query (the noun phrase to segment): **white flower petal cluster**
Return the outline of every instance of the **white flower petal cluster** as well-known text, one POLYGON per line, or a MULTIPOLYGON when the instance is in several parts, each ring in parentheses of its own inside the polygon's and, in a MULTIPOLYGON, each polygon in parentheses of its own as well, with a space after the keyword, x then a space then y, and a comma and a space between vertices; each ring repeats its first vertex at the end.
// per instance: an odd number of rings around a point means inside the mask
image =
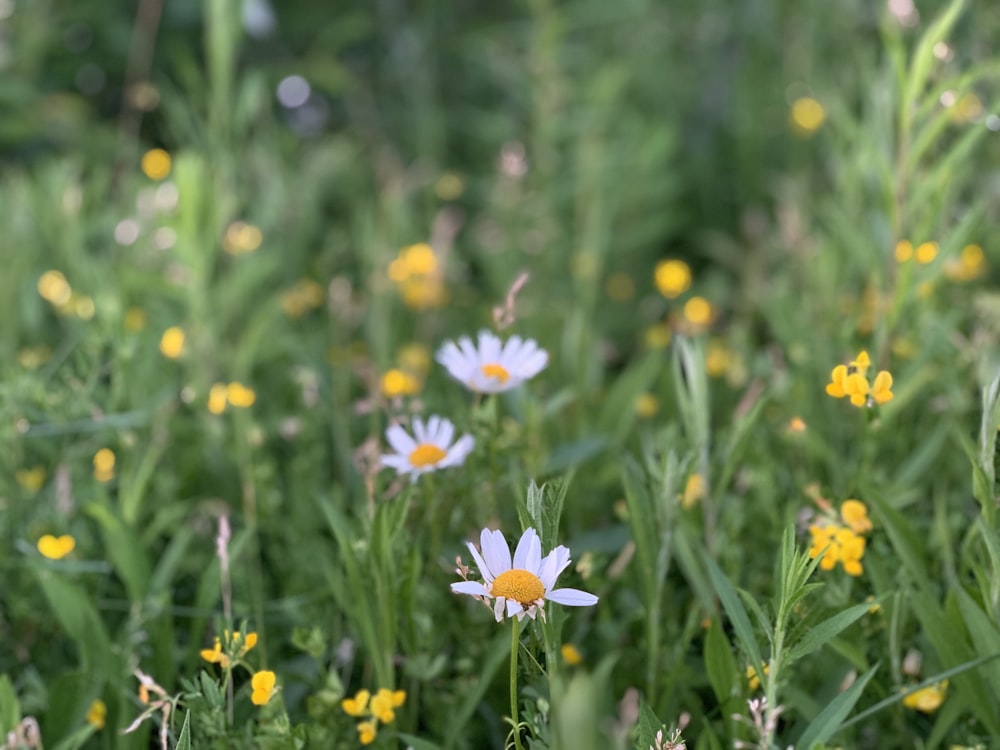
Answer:
POLYGON ((478 343, 474 345, 470 337, 460 337, 457 342, 448 342, 438 351, 436 358, 448 371, 450 375, 461 382, 472 391, 483 393, 496 393, 510 390, 538 374, 548 364, 548 353, 539 347, 535 340, 513 336, 504 343, 493 333, 483 330, 478 335, 478 343))
POLYGON ((474 448, 475 442, 471 435, 465 434, 453 443, 456 427, 447 419, 436 415, 430 417, 426 423, 419 417, 413 418, 413 437, 400 425, 391 425, 386 432, 386 438, 395 453, 381 455, 381 466, 394 468, 401 475, 409 474, 413 482, 422 474, 462 464, 474 448))

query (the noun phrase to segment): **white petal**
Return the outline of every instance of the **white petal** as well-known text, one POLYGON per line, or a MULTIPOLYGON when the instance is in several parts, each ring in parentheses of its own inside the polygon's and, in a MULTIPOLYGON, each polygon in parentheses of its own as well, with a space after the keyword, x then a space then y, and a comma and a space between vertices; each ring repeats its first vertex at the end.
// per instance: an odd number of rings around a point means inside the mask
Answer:
POLYGON ((408 457, 392 454, 381 455, 380 462, 383 467, 388 467, 395 468, 398 472, 403 473, 411 469, 408 457))
POLYGON ((510 617, 523 613, 524 609, 520 603, 511 599, 507 599, 506 606, 507 616, 510 617))
POLYGON ((488 592, 481 583, 473 581, 461 581, 450 584, 453 592, 477 596, 489 596, 488 592))
POLYGON ((504 606, 506 601, 504 597, 498 597, 495 601, 493 609, 497 623, 503 619, 504 606))
POLYGON ((504 345, 500 357, 501 363, 505 366, 511 365, 517 362, 522 351, 524 342, 520 336, 514 335, 504 345))
POLYGON ((473 544, 467 542, 468 547, 478 568, 480 573, 483 577, 485 582, 491 583, 495 577, 479 552, 473 544))
POLYGON ((438 352, 436 356, 437 361, 444 366, 453 377, 460 379, 464 377, 464 373, 469 369, 466 363, 466 358, 454 343, 448 341, 438 352))
POLYGON ((570 555, 570 550, 562 545, 560 545, 553 550, 541 561, 540 568, 538 575, 542 582, 545 589, 548 590, 552 588, 556 580, 561 573, 569 564, 571 560, 570 555))
POLYGON ((502 532, 483 529, 481 536, 481 542, 482 554, 494 578, 511 569, 511 558, 509 548, 502 532))
POLYGON ((484 330, 479 333, 478 341, 479 345, 478 350, 479 358, 478 363, 483 364, 496 363, 500 361, 502 346, 501 340, 495 335, 488 331, 484 330))
POLYGON ((399 424, 391 425, 386 431, 386 438, 393 450, 402 455, 408 456, 416 447, 416 443, 412 438, 399 424))
POLYGON ((548 354, 543 350, 539 350, 530 356, 523 359, 518 365, 517 374, 525 378, 530 378, 535 376, 547 365, 548 359, 548 354))
POLYGON ((471 435, 466 434, 462 436, 448 452, 445 458, 437 465, 441 468, 461 465, 474 447, 475 442, 471 435))
POLYGON ((545 599, 567 606, 594 606, 598 601, 598 597, 590 593, 575 589, 569 588, 563 588, 546 592, 545 599))
POLYGON ((522 535, 514 554, 513 561, 513 567, 519 569, 525 570, 537 574, 539 565, 541 558, 541 547, 539 538, 535 530, 529 527, 522 535))
POLYGON ((453 423, 446 419, 440 418, 439 419, 434 440, 434 444, 446 451, 451 444, 454 437, 455 427, 453 423))
POLYGON ((428 442, 427 437, 427 431, 423 420, 419 417, 415 417, 412 424, 415 441, 417 445, 423 444, 428 442))

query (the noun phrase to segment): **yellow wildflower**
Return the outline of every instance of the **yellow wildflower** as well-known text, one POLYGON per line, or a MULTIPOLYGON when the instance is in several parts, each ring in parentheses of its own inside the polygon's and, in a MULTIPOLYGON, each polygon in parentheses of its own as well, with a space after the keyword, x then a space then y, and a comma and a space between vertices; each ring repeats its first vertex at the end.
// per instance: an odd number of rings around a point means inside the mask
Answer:
POLYGON ((109 482, 115 477, 115 470, 116 458, 113 451, 107 448, 102 448, 96 452, 93 458, 94 476, 97 481, 102 482, 109 482))
POLYGON ((962 282, 970 281, 982 274, 985 268, 985 255, 981 246, 975 244, 965 245, 957 259, 950 259, 944 266, 945 275, 953 281, 962 282))
POLYGON ((865 373, 870 365, 870 360, 866 351, 862 351, 849 365, 838 365, 831 371, 831 381, 826 387, 827 394, 836 398, 849 397, 852 404, 858 407, 864 406, 872 401, 881 405, 891 400, 893 396, 891 389, 893 381, 891 374, 887 371, 879 371, 875 379, 874 384, 870 385, 865 373))
POLYGON ((357 692, 353 698, 345 698, 340 702, 343 709, 348 715, 356 717, 365 715, 370 697, 370 691, 362 689, 357 692))
POLYGON ((141 162, 141 171, 150 179, 156 181, 160 181, 164 179, 169 175, 171 168, 171 157, 165 150, 158 148, 147 151, 143 156, 141 162))
POLYGON ((274 692, 276 679, 274 671, 263 670, 255 673, 252 678, 251 683, 252 691, 251 700, 254 705, 261 706, 267 704, 274 692))
POLYGON ((911 242, 907 240, 901 240, 896 243, 894 253, 896 261, 901 264, 908 262, 912 259, 914 250, 911 242))
POLYGON ((842 519, 851 529, 855 534, 862 534, 872 530, 872 523, 868 516, 868 510, 864 503, 855 499, 848 499, 843 502, 841 506, 840 513, 842 519))
POLYGON ((387 398, 395 398, 415 395, 420 392, 422 385, 418 379, 407 372, 397 369, 390 369, 382 376, 380 385, 382 394, 387 398))
POLYGON ((656 287, 665 298, 672 299, 681 295, 691 286, 692 276, 690 267, 682 260, 672 259, 662 261, 655 267, 654 278, 656 287))
POLYGON ((733 361, 733 356, 731 350, 723 340, 719 339, 712 339, 709 343, 707 348, 705 360, 706 372, 711 377, 719 377, 725 374, 729 369, 733 361))
POLYGON ((943 702, 946 695, 948 684, 948 680, 944 680, 940 682, 913 692, 903 698, 903 705, 908 708, 920 711, 926 713, 932 713, 938 709, 943 702))
POLYGON ((75 547, 76 543, 72 536, 67 534, 57 537, 50 535, 45 535, 40 538, 37 543, 37 550, 45 557, 52 560, 59 560, 65 557, 71 553, 75 547))
POLYGON ((90 705, 86 714, 86 721, 100 731, 105 725, 107 710, 106 704, 101 699, 95 699, 90 705))
POLYGON ((281 293, 280 303, 285 313, 291 318, 300 318, 310 311, 320 307, 323 303, 325 297, 323 287, 316 281, 309 279, 303 279, 281 293))
POLYGON ((697 328, 705 327, 711 322, 714 316, 714 311, 711 304, 704 298, 699 296, 691 297, 684 305, 683 310, 684 317, 688 323, 697 328))
POLYGON ((581 664, 584 659, 578 649, 572 643, 568 643, 561 646, 561 655, 564 661, 570 666, 575 666, 581 664))
POLYGON ((654 416, 659 411, 659 402, 656 396, 651 393, 646 392, 637 395, 634 402, 634 410, 637 416, 644 419, 654 416))
POLYGON ((227 403, 227 396, 228 388, 226 384, 222 383, 215 383, 210 388, 208 397, 207 406, 208 410, 213 414, 221 414, 225 410, 227 403))
POLYGON ((395 717, 394 709, 402 705, 405 701, 406 694, 405 691, 392 691, 388 689, 382 688, 371 698, 370 705, 371 714, 383 724, 391 723, 395 717))
POLYGON ((21 487, 29 492, 34 493, 38 491, 44 484, 46 477, 46 471, 44 466, 36 466, 30 469, 21 469, 16 471, 15 476, 16 480, 21 487))
POLYGON ((694 473, 688 477, 683 494, 681 498, 681 504, 684 509, 688 509, 692 507, 697 503, 705 498, 707 494, 707 488, 703 478, 699 473, 694 473))
POLYGON ((790 126, 795 133, 803 137, 808 137, 815 133, 822 125, 826 118, 825 109, 820 102, 811 97, 800 97, 793 102, 790 114, 790 126))
POLYGON ((163 332, 160 342, 160 350, 163 355, 168 358, 173 359, 180 357, 184 350, 185 340, 186 337, 183 329, 177 326, 172 326, 163 332))
MULTIPOLYGON (((754 692, 761 686, 761 679, 757 674, 755 669, 752 665, 746 667, 746 676, 748 680, 750 692, 754 692)), ((763 667, 763 671, 765 675, 769 675, 769 665, 766 663, 763 667)))
POLYGON ((234 631, 231 636, 229 630, 223 630, 225 643, 217 635, 214 639, 213 648, 200 650, 200 656, 210 663, 218 663, 223 669, 228 668, 231 662, 230 655, 237 659, 241 658, 254 648, 258 640, 257 632, 249 632, 245 636, 239 631, 234 631))
POLYGON ((50 270, 45 272, 39 279, 37 286, 38 292, 43 298, 54 306, 58 307, 62 307, 69 303, 72 296, 72 289, 65 277, 60 271, 54 270, 50 270))
POLYGON ((939 245, 935 242, 925 242, 918 246, 915 251, 915 258, 918 263, 924 265, 930 264, 937 257, 939 250, 939 245))
POLYGON ((362 745, 369 745, 374 741, 377 735, 377 726, 375 722, 371 721, 358 722, 357 729, 359 736, 359 740, 362 745))
POLYGON ((408 307, 415 310, 423 310, 443 307, 448 299, 448 293, 442 280, 436 276, 428 276, 426 277, 414 277, 405 280, 399 287, 404 303, 408 307))
POLYGON ((222 243, 224 251, 232 255, 239 255, 253 252, 259 248, 263 239, 262 231, 255 225, 242 221, 235 221, 228 226, 224 235, 222 243))
POLYGON ((850 529, 836 524, 811 525, 809 529, 812 539, 812 546, 809 552, 811 559, 823 554, 819 567, 824 570, 832 570, 839 561, 847 573, 852 576, 862 575, 863 569, 861 562, 865 548, 865 539, 850 529))
POLYGON ((255 403, 256 397, 255 391, 239 382, 230 382, 226 388, 226 395, 228 403, 234 407, 243 408, 247 408, 251 406, 255 403))
POLYGON ((789 420, 788 426, 788 430, 793 433, 804 433, 807 429, 807 425, 801 417, 795 416, 789 420))

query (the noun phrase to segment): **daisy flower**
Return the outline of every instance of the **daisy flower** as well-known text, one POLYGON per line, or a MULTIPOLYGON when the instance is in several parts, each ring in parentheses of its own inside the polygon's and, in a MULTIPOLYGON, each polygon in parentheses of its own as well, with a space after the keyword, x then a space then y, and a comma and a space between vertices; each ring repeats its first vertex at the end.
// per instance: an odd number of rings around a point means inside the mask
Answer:
POLYGON ((539 347, 534 340, 513 336, 505 344, 496 335, 484 330, 478 334, 478 346, 474 345, 470 337, 460 337, 457 342, 448 342, 437 352, 436 359, 448 370, 449 374, 473 391, 484 393, 495 393, 510 390, 538 374, 548 363, 548 353, 539 347))
POLYGON ((548 600, 568 606, 594 606, 598 601, 598 596, 572 588, 553 589, 557 576, 570 564, 570 550, 561 544, 543 558, 540 539, 533 528, 527 528, 519 541, 512 560, 507 542, 500 531, 482 530, 480 540, 481 554, 471 542, 468 546, 483 578, 483 583, 468 580, 452 583, 451 590, 483 599, 494 599, 493 609, 497 622, 502 621, 505 609, 508 617, 516 616, 520 621, 526 614, 533 619, 539 611, 544 619, 544 601, 548 600))
POLYGON ((413 419, 414 440, 400 425, 391 425, 386 432, 386 437, 395 454, 381 455, 381 466, 395 468, 398 474, 410 474, 413 482, 422 474, 462 464, 474 447, 474 440, 471 435, 465 434, 452 444, 456 427, 448 420, 438 416, 431 416, 425 424, 418 416, 413 419))

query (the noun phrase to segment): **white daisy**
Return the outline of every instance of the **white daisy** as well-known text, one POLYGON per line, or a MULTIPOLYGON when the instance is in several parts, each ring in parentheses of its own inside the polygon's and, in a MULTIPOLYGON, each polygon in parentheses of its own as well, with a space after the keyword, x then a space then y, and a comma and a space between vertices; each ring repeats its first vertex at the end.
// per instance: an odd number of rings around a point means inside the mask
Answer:
POLYGON ((513 336, 505 344, 496 335, 484 330, 478 334, 478 348, 469 337, 460 337, 457 342, 447 342, 437 353, 436 358, 448 371, 451 376, 460 381, 471 390, 484 393, 495 393, 510 390, 536 375, 548 364, 548 354, 534 340, 513 336))
POLYGON ((474 447, 475 441, 471 435, 465 434, 452 444, 456 427, 448 420, 438 416, 431 416, 426 424, 417 416, 413 421, 414 440, 399 424, 391 425, 386 432, 386 437, 395 454, 381 455, 381 466, 395 468, 398 474, 410 474, 413 482, 422 474, 462 464, 474 447))
POLYGON ((594 606, 598 601, 598 596, 572 588, 553 589, 557 577, 570 563, 570 550, 561 544, 542 559, 540 539, 533 528, 527 528, 519 541, 512 561, 508 545, 500 531, 482 530, 480 540, 481 553, 469 542, 468 546, 483 578, 483 582, 467 581, 452 583, 451 588, 454 592, 467 594, 484 600, 495 599, 493 609, 497 622, 502 620, 505 608, 508 617, 515 616, 520 620, 526 614, 533 619, 538 611, 544 616, 544 601, 548 600, 568 606, 594 606))

